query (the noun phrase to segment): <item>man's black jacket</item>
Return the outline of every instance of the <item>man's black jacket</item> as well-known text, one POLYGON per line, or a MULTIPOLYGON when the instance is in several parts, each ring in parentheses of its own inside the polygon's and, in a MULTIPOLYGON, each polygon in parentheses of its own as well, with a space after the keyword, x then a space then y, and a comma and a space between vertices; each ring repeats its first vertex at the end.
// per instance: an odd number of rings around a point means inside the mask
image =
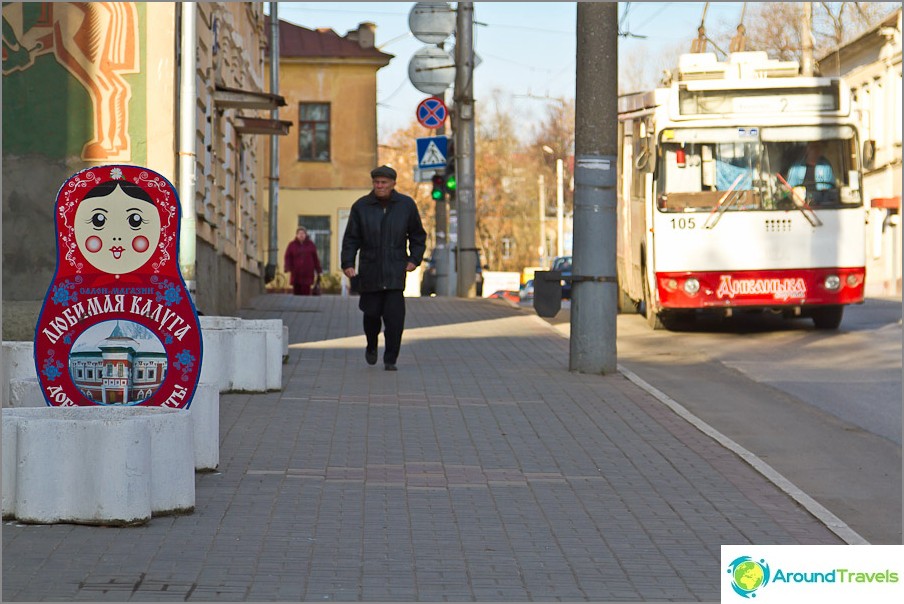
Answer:
POLYGON ((342 243, 341 256, 341 266, 342 270, 355 266, 355 255, 360 252, 357 272, 360 276, 359 293, 387 290, 401 290, 405 288, 406 266, 409 261, 416 266, 421 264, 426 247, 426 233, 423 227, 416 204, 413 199, 393 190, 388 204, 385 210, 372 192, 357 200, 352 206, 342 243))

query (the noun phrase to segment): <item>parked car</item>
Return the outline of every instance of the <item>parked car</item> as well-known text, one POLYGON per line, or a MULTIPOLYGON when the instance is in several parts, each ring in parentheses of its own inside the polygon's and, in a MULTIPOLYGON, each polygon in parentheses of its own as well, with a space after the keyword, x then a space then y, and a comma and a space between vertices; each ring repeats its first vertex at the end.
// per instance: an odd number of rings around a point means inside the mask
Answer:
MULTIPOLYGON (((572 255, 560 256, 553 259, 551 270, 556 271, 561 271, 562 277, 570 277, 572 274, 572 255)), ((572 285, 570 280, 562 280, 562 299, 571 299, 571 287, 572 285)))
MULTIPOLYGON (((426 267, 423 272, 420 290, 422 296, 431 296, 436 295, 437 277, 436 260, 432 256, 429 258, 425 258, 426 267)), ((483 289, 483 268, 480 264, 479 255, 475 269, 475 285, 477 297, 481 297, 483 289)))
POLYGON ((534 279, 530 279, 521 287, 519 294, 521 302, 529 301, 533 300, 534 296, 534 279))

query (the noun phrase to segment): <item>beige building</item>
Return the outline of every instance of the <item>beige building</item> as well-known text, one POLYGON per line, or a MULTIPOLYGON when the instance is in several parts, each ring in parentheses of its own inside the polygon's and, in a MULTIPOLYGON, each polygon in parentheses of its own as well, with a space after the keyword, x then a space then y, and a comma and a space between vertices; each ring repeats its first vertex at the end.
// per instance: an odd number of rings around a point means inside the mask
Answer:
POLYGON ((280 119, 291 122, 293 132, 280 140, 279 153, 278 235, 279 256, 278 278, 270 287, 288 287, 283 272, 283 253, 300 225, 305 226, 317 246, 325 273, 340 274, 339 251, 348 213, 353 202, 371 190, 370 171, 377 165, 376 72, 388 64, 392 56, 374 48, 375 25, 363 22, 358 28, 341 37, 329 28, 313 30, 280 21, 279 34, 280 57, 279 92, 288 104, 280 110, 280 119))
POLYGON ((867 269, 866 292, 869 296, 902 295, 902 226, 900 221, 902 177, 902 19, 902 12, 900 9, 856 39, 831 51, 817 63, 823 75, 842 75, 852 90, 852 108, 859 114, 859 131, 864 153, 863 188, 869 212, 867 230, 867 269))

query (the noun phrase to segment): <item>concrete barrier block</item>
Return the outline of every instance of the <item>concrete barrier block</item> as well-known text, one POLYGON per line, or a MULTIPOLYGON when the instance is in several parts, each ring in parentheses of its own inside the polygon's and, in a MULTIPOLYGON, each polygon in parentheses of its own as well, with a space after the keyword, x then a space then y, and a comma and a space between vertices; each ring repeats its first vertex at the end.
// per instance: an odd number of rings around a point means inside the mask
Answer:
POLYGON ((288 362, 289 350, 289 333, 288 326, 283 325, 282 330, 282 342, 283 346, 282 353, 282 361, 284 364, 288 362))
POLYGON ((16 488, 16 456, 18 425, 18 418, 13 418, 8 421, 5 416, 2 425, 2 448, 0 452, 0 462, 2 466, 0 470, 0 480, 2 480, 2 518, 6 519, 14 516, 16 488))
POLYGON ((151 516, 150 477, 150 433, 145 422, 122 422, 118 420, 92 420, 39 418, 22 419, 18 425, 15 517, 21 521, 43 524, 61 522, 128 525, 146 522, 151 516))
POLYGON ((195 459, 192 415, 190 411, 155 407, 45 407, 6 409, 3 413, 3 515, 27 522, 43 523, 66 522, 109 525, 127 525, 145 522, 153 515, 191 511, 195 501, 194 469, 195 459))
POLYGON ((233 317, 209 316, 203 315, 199 317, 202 332, 203 354, 200 382, 217 384, 220 392, 230 391, 233 386, 234 360, 234 336, 240 322, 239 318, 233 317))
POLYGON ((15 379, 37 379, 34 361, 34 349, 33 342, 27 341, 2 341, 2 363, 0 363, 0 395, 2 406, 8 406, 11 399, 9 388, 10 382, 15 379))
POLYGON ((283 342, 283 324, 281 320, 242 320, 239 328, 241 332, 255 334, 256 341, 259 341, 259 334, 263 334, 264 342, 261 352, 263 354, 264 374, 263 386, 265 391, 277 391, 281 389, 282 383, 282 368, 284 347, 283 342))
POLYGON ((190 409, 171 410, 163 408, 148 408, 148 418, 151 438, 150 447, 150 485, 151 511, 153 515, 191 512, 195 505, 195 460, 193 415, 190 409))
POLYGON ((30 378, 28 379, 14 379, 9 382, 9 401, 5 406, 13 408, 42 407, 48 406, 42 392, 40 384, 36 378, 30 378))
POLYGON ((234 332, 233 357, 234 370, 231 390, 243 392, 263 392, 267 390, 267 360, 266 331, 256 328, 247 322, 243 322, 234 332))
POLYGON ((215 470, 219 463, 219 412, 220 394, 218 386, 214 384, 199 383, 190 407, 194 434, 195 471, 206 471, 215 470))

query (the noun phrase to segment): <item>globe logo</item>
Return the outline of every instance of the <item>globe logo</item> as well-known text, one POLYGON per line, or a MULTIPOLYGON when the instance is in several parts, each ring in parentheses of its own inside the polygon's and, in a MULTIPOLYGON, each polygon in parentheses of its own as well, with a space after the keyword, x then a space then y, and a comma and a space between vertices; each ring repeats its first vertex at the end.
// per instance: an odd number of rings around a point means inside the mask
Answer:
POLYGON ((739 595, 745 598, 752 598, 756 597, 756 591, 768 584, 770 577, 770 570, 768 565, 764 560, 756 561, 748 556, 741 556, 732 561, 726 572, 732 577, 732 589, 739 595))

